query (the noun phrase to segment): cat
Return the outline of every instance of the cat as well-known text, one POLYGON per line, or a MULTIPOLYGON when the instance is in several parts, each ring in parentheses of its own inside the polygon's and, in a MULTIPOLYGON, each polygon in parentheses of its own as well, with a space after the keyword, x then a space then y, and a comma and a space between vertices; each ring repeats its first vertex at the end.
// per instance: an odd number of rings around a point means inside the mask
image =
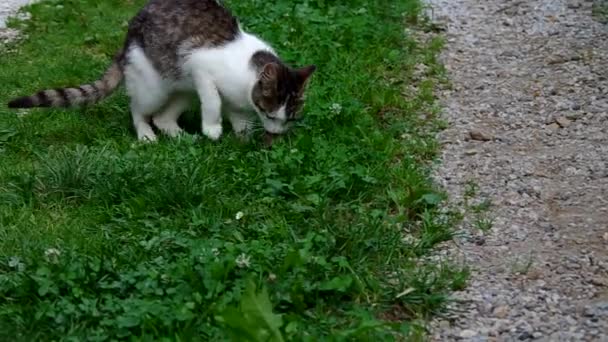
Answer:
POLYGON ((92 83, 74 87, 41 91, 31 96, 17 98, 9 102, 9 108, 56 107, 69 107, 96 103, 108 96, 124 81, 129 98, 133 124, 139 140, 153 141, 157 139, 151 122, 164 134, 175 138, 183 132, 176 121, 189 106, 192 93, 197 94, 201 101, 202 133, 212 140, 218 140, 222 134, 222 119, 224 115, 228 118, 235 133, 246 136, 251 132, 257 114, 267 134, 274 135, 286 133, 300 117, 308 81, 317 68, 314 64, 299 68, 292 68, 282 61, 270 45, 255 35, 244 31, 237 19, 219 0, 150 0, 130 21, 124 45, 114 58, 113 62, 100 79, 92 83))

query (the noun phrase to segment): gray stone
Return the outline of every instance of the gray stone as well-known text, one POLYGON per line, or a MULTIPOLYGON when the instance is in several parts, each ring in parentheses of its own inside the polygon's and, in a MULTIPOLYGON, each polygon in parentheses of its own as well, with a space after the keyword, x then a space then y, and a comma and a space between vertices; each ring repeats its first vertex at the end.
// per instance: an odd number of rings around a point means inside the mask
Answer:
POLYGON ((560 127, 565 128, 569 127, 571 125, 572 121, 565 117, 560 117, 555 120, 555 121, 560 127))
POLYGON ((481 141, 489 141, 494 139, 492 135, 489 133, 479 129, 474 129, 469 132, 469 135, 472 140, 481 141))
POLYGON ((461 338, 465 339, 469 339, 477 335, 477 332, 472 330, 466 329, 467 330, 462 330, 459 335, 461 338))

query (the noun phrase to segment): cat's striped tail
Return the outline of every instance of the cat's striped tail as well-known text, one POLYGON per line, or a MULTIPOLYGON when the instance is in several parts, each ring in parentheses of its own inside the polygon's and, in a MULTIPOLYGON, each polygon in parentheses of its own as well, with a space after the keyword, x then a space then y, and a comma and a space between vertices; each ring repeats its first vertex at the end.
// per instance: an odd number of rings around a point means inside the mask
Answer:
POLYGON ((108 96, 119 86, 124 76, 123 72, 122 61, 124 57, 121 52, 114 60, 114 61, 101 78, 93 83, 81 85, 77 87, 73 87, 45 90, 40 91, 33 95, 29 96, 21 97, 11 100, 8 104, 9 108, 57 107, 70 107, 82 105, 88 105, 96 103, 108 96))

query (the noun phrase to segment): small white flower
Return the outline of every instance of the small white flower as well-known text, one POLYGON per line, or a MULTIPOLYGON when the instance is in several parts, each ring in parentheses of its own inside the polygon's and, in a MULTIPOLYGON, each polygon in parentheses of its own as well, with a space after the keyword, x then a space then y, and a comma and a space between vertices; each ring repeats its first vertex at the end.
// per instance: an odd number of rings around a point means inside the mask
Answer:
POLYGON ((405 234, 402 238, 402 242, 408 244, 412 245, 417 243, 418 241, 418 239, 412 235, 410 234, 406 235, 405 234))
POLYGON ((14 256, 9 259, 9 264, 8 262, 9 267, 14 268, 16 268, 20 263, 21 262, 19 257, 15 256, 14 256))
POLYGON ((50 248, 46 250, 45 251, 44 253, 46 261, 50 263, 56 264, 59 262, 59 258, 61 255, 61 251, 55 248, 50 248))
POLYGON ((9 259, 8 265, 10 268, 14 268, 18 270, 18 271, 22 271, 25 269, 25 265, 18 256, 14 256, 9 259))
POLYGON ((242 219, 244 217, 244 213, 241 211, 240 211, 236 213, 235 218, 237 221, 242 219))
POLYGON ((338 103, 333 103, 330 108, 332 112, 336 114, 340 114, 342 110, 342 106, 338 103))
POLYGON ((236 260, 236 263, 239 268, 249 268, 250 266, 250 256, 247 255, 243 253, 244 254, 239 255, 236 260))

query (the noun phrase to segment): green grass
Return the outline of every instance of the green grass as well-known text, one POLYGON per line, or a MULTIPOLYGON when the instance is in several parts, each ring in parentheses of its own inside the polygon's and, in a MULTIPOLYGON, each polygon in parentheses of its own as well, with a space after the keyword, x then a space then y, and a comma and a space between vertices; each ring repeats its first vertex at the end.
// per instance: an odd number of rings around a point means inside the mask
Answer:
POLYGON ((469 180, 466 185, 462 203, 457 204, 458 208, 462 209, 463 211, 460 215, 462 218, 467 217, 471 220, 472 227, 482 233, 489 233, 494 224, 494 219, 492 216, 490 211, 493 205, 491 200, 482 198, 479 193, 479 186, 474 180, 469 180))
MULTIPOLYGON (((246 28, 271 42, 287 61, 319 66, 309 90, 304 123, 292 134, 266 150, 259 140, 242 144, 230 131, 217 144, 201 138, 165 139, 150 145, 137 144, 131 128, 126 96, 122 90, 102 103, 87 109, 61 110, 34 110, 24 116, 0 107, 0 340, 114 340, 119 339, 168 340, 329 340, 421 338, 423 331, 417 322, 441 309, 450 290, 464 287, 466 271, 420 261, 436 244, 451 237, 452 216, 439 213, 443 197, 429 179, 429 166, 439 146, 432 136, 441 124, 435 117, 433 90, 442 70, 435 58, 442 44, 437 39, 422 45, 404 34, 404 27, 415 22, 421 6, 416 0, 383 1, 355 0, 275 1, 242 0, 229 3, 246 28), (429 66, 423 80, 410 88, 418 63, 429 66)), ((0 102, 44 88, 78 84, 98 78, 122 42, 127 21, 142 4, 143 0, 48 0, 30 7, 34 18, 22 27, 28 38, 0 53, 0 102)), ((182 122, 195 131, 200 123, 195 106, 182 122)))
POLYGON ((603 23, 604 24, 608 24, 608 1, 606 0, 595 0, 593 1, 592 10, 592 17, 599 22, 603 23))

